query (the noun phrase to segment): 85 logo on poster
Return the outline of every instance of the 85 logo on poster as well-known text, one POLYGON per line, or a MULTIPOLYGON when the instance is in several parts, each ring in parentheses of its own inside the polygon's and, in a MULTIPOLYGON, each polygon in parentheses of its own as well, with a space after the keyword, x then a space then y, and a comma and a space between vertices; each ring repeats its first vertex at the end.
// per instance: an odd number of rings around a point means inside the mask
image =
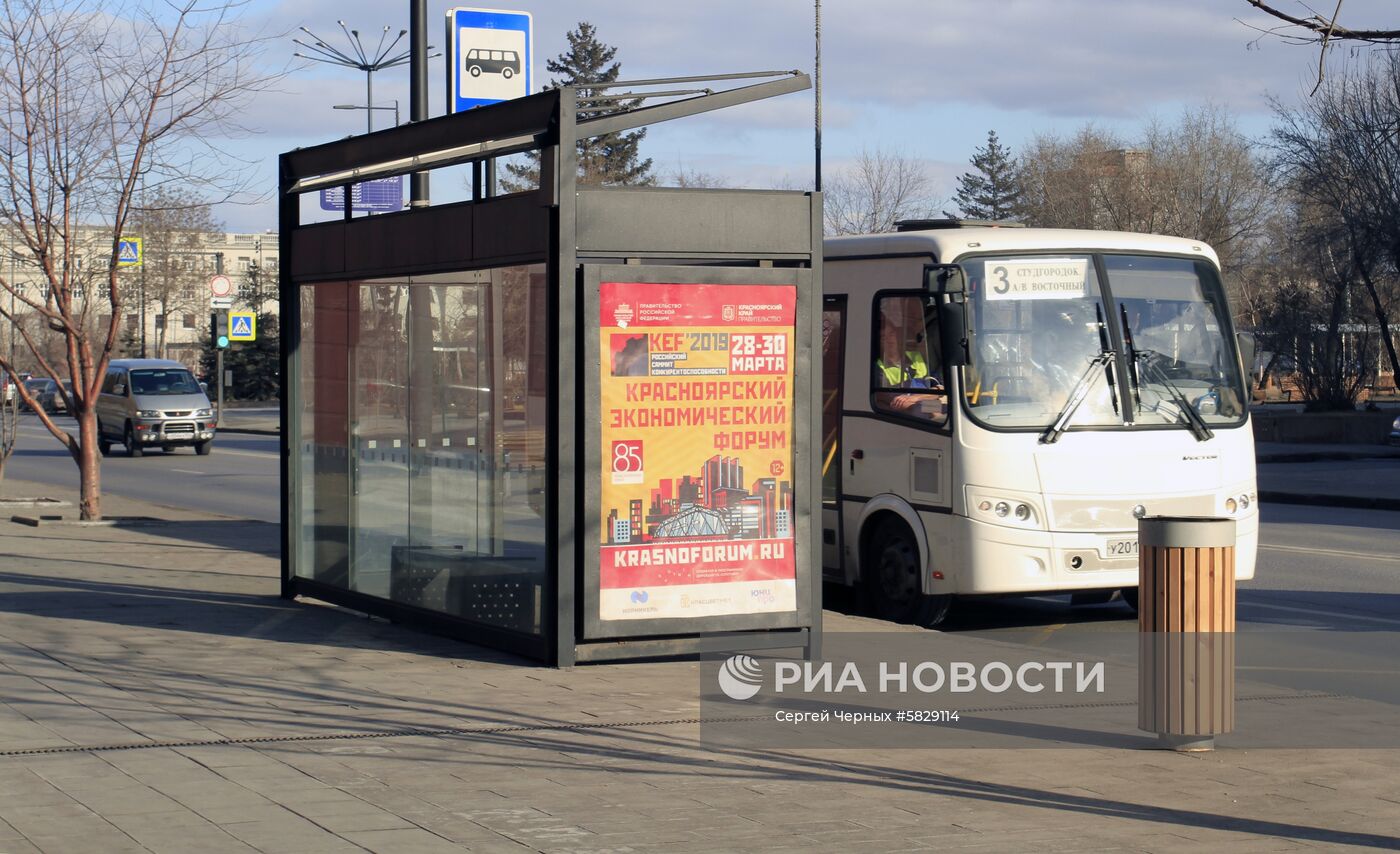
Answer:
POLYGON ((611 447, 611 478, 613 484, 639 484, 644 482, 643 445, 642 440, 624 440, 622 441, 613 441, 611 447))

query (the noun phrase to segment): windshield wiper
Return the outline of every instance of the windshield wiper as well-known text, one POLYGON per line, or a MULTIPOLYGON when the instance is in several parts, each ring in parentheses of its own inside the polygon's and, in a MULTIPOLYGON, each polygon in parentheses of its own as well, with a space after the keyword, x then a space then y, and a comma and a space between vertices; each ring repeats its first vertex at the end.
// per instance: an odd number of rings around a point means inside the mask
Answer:
POLYGON ((1136 352, 1136 358, 1142 362, 1144 371, 1148 373, 1150 379, 1166 388, 1171 398, 1181 411, 1195 438, 1199 441, 1205 441, 1213 438, 1213 432, 1206 423, 1203 418, 1184 393, 1166 374, 1153 357, 1167 358, 1164 355, 1152 350, 1141 350, 1136 352))
POLYGON ((1120 311, 1122 332, 1127 360, 1128 374, 1132 386, 1135 408, 1135 412, 1141 410, 1140 379, 1137 364, 1138 357, 1127 313, 1126 305, 1120 304, 1120 311))
POLYGON ((1100 352, 1091 359, 1088 366, 1074 387, 1064 406, 1053 423, 1041 433, 1040 443, 1049 444, 1056 442, 1065 431, 1074 414, 1086 398, 1096 375, 1096 368, 1104 368, 1115 416, 1119 413, 1115 379, 1113 375, 1113 364, 1116 358, 1116 354, 1109 344, 1107 330, 1103 317, 1102 304, 1096 304, 1096 313, 1100 344, 1100 352))
POLYGON ((1101 352, 1090 360, 1089 365, 1073 389, 1066 403, 1053 423, 1041 433, 1040 442, 1044 444, 1055 443, 1065 431, 1069 422, 1086 397, 1097 375, 1097 368, 1106 367, 1110 372, 1115 354, 1111 350, 1101 352))

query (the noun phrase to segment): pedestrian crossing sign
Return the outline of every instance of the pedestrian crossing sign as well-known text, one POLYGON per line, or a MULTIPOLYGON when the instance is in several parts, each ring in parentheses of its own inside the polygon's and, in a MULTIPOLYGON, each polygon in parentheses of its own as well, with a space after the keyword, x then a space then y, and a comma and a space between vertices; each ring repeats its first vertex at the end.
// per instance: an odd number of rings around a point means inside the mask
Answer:
POLYGON ((142 238, 121 238, 118 243, 117 262, 118 267, 140 266, 142 259, 141 253, 142 245, 142 238))
POLYGON ((256 314, 252 312, 229 312, 229 340, 233 342, 243 341, 247 342, 256 341, 256 314))

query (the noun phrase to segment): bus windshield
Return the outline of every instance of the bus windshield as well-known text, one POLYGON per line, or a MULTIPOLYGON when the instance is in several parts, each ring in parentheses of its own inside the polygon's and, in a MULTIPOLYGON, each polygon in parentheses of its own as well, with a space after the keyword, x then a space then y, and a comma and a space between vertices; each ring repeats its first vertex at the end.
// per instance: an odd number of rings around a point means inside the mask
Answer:
POLYGON ((1121 255, 1103 256, 1109 287, 1102 288, 1092 255, 985 257, 961 262, 969 281, 970 362, 964 369, 964 394, 968 411, 975 420, 992 429, 1044 430, 1060 419, 1076 390, 1087 393, 1077 405, 1069 405, 1068 427, 1191 426, 1182 406, 1191 405, 1206 424, 1236 423, 1243 415, 1241 378, 1226 333, 1224 296, 1218 278, 1208 264, 1190 259, 1121 255), (1105 366, 1100 354, 1115 349, 1115 339, 1133 354, 1120 353, 1105 366), (1119 385, 1126 385, 1130 412, 1121 411, 1119 385))
POLYGON ((1099 322, 1107 308, 1092 259, 1087 255, 1052 257, 990 257, 963 262, 969 283, 971 361, 964 370, 966 402, 973 417, 990 427, 1009 429, 1044 429, 1056 419, 1079 384, 1088 375, 1087 395, 1074 411, 1072 425, 1116 426, 1122 423, 1105 369, 1090 373, 1102 349, 1099 322))
POLYGON ((1238 361, 1227 337, 1227 308, 1223 290, 1213 268, 1206 262, 1180 258, 1111 255, 1104 258, 1113 297, 1118 306, 1115 316, 1121 329, 1125 329, 1124 343, 1133 358, 1136 421, 1148 424, 1174 424, 1180 421, 1180 399, 1184 398, 1207 424, 1235 423, 1244 416, 1244 396, 1238 361))

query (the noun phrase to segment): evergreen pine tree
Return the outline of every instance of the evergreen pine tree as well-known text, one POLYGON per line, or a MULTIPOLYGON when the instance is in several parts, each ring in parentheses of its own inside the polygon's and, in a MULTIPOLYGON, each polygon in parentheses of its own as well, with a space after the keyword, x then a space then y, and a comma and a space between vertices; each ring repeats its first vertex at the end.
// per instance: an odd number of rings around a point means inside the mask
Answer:
POLYGON ((1008 150, 1000 144, 997 133, 993 130, 988 133, 987 145, 978 149, 970 160, 976 171, 965 173, 958 178, 959 186, 955 197, 963 218, 999 221, 1017 216, 1022 191, 1017 178, 1015 161, 1008 150))
MULTIPOLYGON (((639 145, 646 133, 645 129, 624 133, 615 133, 582 139, 578 142, 579 182, 585 184, 624 185, 647 185, 654 181, 651 171, 652 160, 639 158, 639 145)), ((597 38, 596 28, 588 22, 580 22, 575 30, 567 33, 569 49, 554 59, 547 60, 546 67, 551 74, 561 75, 550 80, 549 87, 578 86, 579 99, 608 94, 612 90, 587 88, 587 83, 612 83, 619 79, 621 65, 614 59, 617 49, 602 42, 597 38)), ((538 185, 538 153, 532 152, 524 164, 506 163, 508 175, 504 182, 507 190, 514 191, 531 188, 538 185)), ((583 103, 577 115, 580 120, 638 106, 640 101, 583 103)))

